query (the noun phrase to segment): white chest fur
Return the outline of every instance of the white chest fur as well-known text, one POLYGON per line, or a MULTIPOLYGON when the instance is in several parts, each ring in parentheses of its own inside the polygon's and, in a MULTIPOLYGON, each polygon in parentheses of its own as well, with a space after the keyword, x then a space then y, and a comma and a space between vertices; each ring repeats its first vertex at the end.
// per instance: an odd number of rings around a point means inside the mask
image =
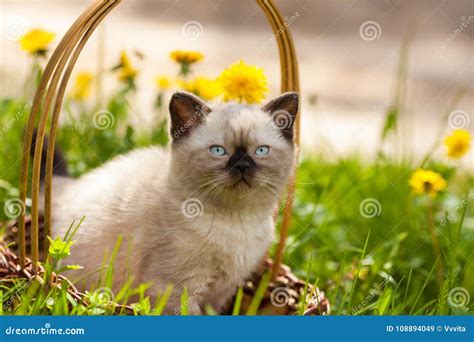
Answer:
POLYGON ((204 215, 198 220, 192 223, 193 228, 204 238, 209 245, 214 246, 218 256, 222 257, 222 262, 226 263, 228 270, 237 275, 246 276, 252 271, 259 262, 269 247, 274 235, 273 224, 270 216, 240 213, 239 212, 225 215, 221 215, 214 213, 204 215))
POLYGON ((155 242, 151 244, 152 239, 148 239, 148 254, 150 258, 145 268, 145 281, 157 281, 158 290, 171 282, 181 288, 185 286, 196 301, 212 303, 217 310, 235 291, 258 267, 274 238, 273 220, 269 214, 233 211, 224 214, 205 209, 201 216, 187 218, 181 215, 171 221, 159 223, 160 230, 164 235, 159 237, 150 232, 146 235, 153 237, 155 242))

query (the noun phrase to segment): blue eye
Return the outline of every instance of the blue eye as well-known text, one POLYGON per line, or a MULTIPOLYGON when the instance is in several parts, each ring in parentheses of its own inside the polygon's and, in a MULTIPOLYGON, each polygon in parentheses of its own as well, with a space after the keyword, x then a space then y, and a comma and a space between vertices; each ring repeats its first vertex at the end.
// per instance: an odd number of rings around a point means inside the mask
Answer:
POLYGON ((210 152, 214 155, 218 156, 222 156, 226 154, 226 151, 224 147, 219 145, 212 145, 209 149, 210 152))
POLYGON ((268 154, 269 152, 269 146, 265 145, 261 146, 260 146, 256 149, 255 154, 258 156, 263 156, 268 154))

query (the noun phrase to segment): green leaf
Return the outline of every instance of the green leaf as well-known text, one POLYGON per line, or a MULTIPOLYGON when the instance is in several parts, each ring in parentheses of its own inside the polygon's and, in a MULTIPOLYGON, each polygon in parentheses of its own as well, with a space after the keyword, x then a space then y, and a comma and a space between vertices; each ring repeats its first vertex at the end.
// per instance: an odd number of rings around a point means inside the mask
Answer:
POLYGON ((385 140, 387 136, 391 131, 395 130, 397 124, 398 118, 399 110, 397 107, 393 107, 388 111, 385 123, 383 128, 382 135, 382 140, 385 140))
POLYGON ((377 302, 377 306, 378 314, 383 316, 390 302, 392 295, 392 291, 391 287, 386 287, 382 295, 378 300, 377 302))
POLYGON ((63 241, 60 236, 53 240, 49 237, 48 238, 50 242, 49 250, 49 254, 54 258, 59 260, 64 258, 70 255, 70 247, 72 246, 73 242, 74 241, 63 241))
POLYGON ((69 265, 65 266, 65 269, 68 270, 76 270, 83 269, 83 267, 79 265, 69 265))
POLYGON ((83 267, 79 265, 67 265, 61 268, 60 269, 57 273, 61 273, 65 271, 75 270, 79 270, 84 268, 83 267))

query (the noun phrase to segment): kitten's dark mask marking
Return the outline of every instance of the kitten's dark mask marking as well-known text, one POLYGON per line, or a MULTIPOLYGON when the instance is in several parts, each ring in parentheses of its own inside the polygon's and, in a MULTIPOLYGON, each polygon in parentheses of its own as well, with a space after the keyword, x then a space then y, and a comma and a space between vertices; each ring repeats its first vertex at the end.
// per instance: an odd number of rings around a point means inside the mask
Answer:
POLYGON ((236 185, 242 181, 249 186, 251 186, 246 177, 251 176, 255 171, 257 167, 256 163, 248 153, 246 148, 242 147, 238 147, 233 155, 232 155, 227 163, 226 168, 232 174, 236 176, 241 176, 240 180, 234 185, 236 185))

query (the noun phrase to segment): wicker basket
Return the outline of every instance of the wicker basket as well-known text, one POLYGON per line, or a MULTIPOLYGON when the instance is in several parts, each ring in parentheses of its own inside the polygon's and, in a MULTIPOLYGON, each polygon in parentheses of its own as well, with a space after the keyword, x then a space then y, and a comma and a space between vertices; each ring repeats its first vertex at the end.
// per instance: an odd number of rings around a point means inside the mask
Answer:
MULTIPOLYGON (((294 275, 289 267, 285 265, 281 265, 274 280, 270 281, 258 309, 259 314, 270 315, 293 315, 299 312, 305 315, 327 315, 330 311, 329 301, 323 292, 309 284, 305 288, 305 282, 294 275), (297 304, 303 297, 306 292, 306 309, 303 313, 298 310, 297 304)), ((14 279, 22 278, 32 281, 36 279, 43 282, 44 269, 40 266, 36 275, 33 269, 31 260, 27 257, 25 268, 20 267, 18 254, 18 246, 15 242, 18 236, 18 226, 17 221, 12 221, 7 226, 6 234, 0 241, 0 278, 5 286, 14 279)), ((250 277, 244 287, 240 313, 245 314, 250 306, 265 270, 273 269, 273 262, 270 258, 262 263, 260 270, 250 277)), ((68 292, 76 301, 86 303, 86 296, 77 290, 71 282, 61 275, 53 275, 50 286, 60 286, 65 283, 69 284, 68 292)), ((124 306, 111 302, 110 305, 114 306, 117 313, 134 314, 133 306, 124 306)), ((27 242, 30 241, 28 233, 31 227, 31 219, 27 216, 26 221, 27 242)), ((43 230, 44 226, 40 216, 39 236, 44 237, 43 230)), ((230 314, 234 305, 230 303, 227 311, 223 314, 230 314)), ((40 238, 40 246, 44 245, 44 238, 40 238)), ((29 243, 27 243, 27 254, 31 251, 29 243)))

